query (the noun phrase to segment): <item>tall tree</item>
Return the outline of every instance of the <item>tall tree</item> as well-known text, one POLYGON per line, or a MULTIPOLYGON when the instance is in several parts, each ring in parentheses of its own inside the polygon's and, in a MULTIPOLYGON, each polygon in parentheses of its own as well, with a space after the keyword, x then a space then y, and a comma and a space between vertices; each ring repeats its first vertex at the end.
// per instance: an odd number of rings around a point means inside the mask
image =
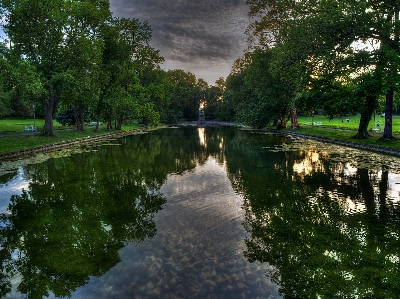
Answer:
POLYGON ((382 84, 387 91, 386 95, 387 101, 384 139, 392 139, 391 124, 391 107, 392 99, 398 77, 400 47, 399 42, 399 12, 400 2, 391 0, 384 3, 379 1, 358 1, 354 0, 336 1, 332 0, 298 1, 285 0, 281 1, 267 0, 246 0, 250 7, 250 17, 256 17, 256 21, 252 23, 248 30, 256 44, 259 43, 264 47, 275 45, 282 47, 281 56, 277 64, 288 73, 301 69, 303 74, 298 81, 300 87, 304 88, 307 84, 311 75, 319 76, 324 69, 341 77, 344 72, 360 73, 372 70, 381 73, 385 73, 382 84))
POLYGON ((291 83, 283 79, 281 76, 274 74, 272 64, 275 51, 272 49, 264 50, 258 49, 252 53, 251 62, 241 73, 232 73, 228 76, 226 86, 228 93, 231 90, 237 93, 234 97, 234 101, 237 113, 238 120, 249 125, 257 127, 263 127, 275 120, 280 120, 280 126, 286 127, 286 121, 291 111, 293 105, 294 93, 294 89, 291 83))
POLYGON ((142 118, 141 112, 147 114, 144 118, 150 120, 147 115, 154 115, 151 118, 151 124, 155 124, 159 118, 153 112, 157 114, 149 102, 151 93, 140 83, 140 76, 144 77, 144 73, 157 69, 159 64, 164 60, 158 52, 149 45, 152 33, 151 29, 147 22, 141 22, 137 19, 122 19, 114 18, 102 28, 102 33, 105 43, 105 47, 103 53, 101 70, 103 81, 103 88, 100 95, 100 99, 97 109, 98 119, 102 114, 107 120, 108 128, 111 128, 113 119, 117 124, 115 128, 120 129, 122 122, 129 119, 142 118))
POLYGON ((204 88, 204 80, 199 80, 200 86, 196 84, 198 84, 195 74, 179 69, 174 69, 167 72, 171 79, 175 87, 174 92, 171 98, 171 103, 170 107, 171 112, 174 116, 174 121, 185 120, 189 121, 193 121, 198 119, 198 112, 202 98, 203 93, 201 91, 202 85, 204 88))
POLYGON ((35 108, 36 110, 38 100, 45 92, 41 80, 37 75, 35 67, 30 62, 25 60, 21 60, 13 55, 8 47, 0 45, 0 115, 30 116, 35 108))
POLYGON ((65 58, 67 62, 68 66, 66 73, 64 86, 61 94, 64 105, 67 103, 72 106, 75 113, 76 122, 78 130, 84 131, 84 111, 95 106, 98 100, 100 91, 100 69, 102 54, 104 43, 100 33, 103 26, 111 17, 109 8, 108 1, 100 0, 102 1, 84 1, 72 2, 69 4, 70 16, 68 20, 70 25, 66 28, 66 41, 70 46, 69 50, 65 58))
POLYGON ((160 121, 163 123, 167 123, 174 122, 169 119, 170 116, 169 111, 171 102, 171 98, 173 94, 174 90, 174 85, 171 79, 168 75, 166 71, 161 69, 148 69, 140 74, 140 82, 146 89, 150 102, 153 103, 155 111, 160 114, 160 121))
POLYGON ((0 4, 5 11, 8 23, 3 26, 11 42, 11 51, 23 60, 27 60, 35 67, 37 74, 46 90, 46 94, 41 97, 45 120, 44 131, 46 135, 54 135, 53 120, 60 102, 63 88, 68 78, 68 73, 73 67, 75 62, 86 55, 90 55, 90 46, 77 47, 93 40, 93 37, 96 33, 96 27, 110 14, 108 0, 77 1, 49 0, 32 1, 28 0, 4 0, 0 4), (71 52, 76 56, 71 61, 71 52), (82 43, 77 41, 87 41, 82 43))

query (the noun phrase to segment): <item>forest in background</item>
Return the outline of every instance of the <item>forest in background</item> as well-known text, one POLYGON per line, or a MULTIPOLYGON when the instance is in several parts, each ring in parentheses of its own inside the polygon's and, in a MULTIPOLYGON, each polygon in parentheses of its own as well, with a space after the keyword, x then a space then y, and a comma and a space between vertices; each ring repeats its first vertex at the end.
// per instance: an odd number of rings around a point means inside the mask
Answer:
POLYGON ((249 45, 243 56, 236 60, 228 77, 218 79, 213 86, 192 73, 181 70, 164 70, 159 66, 164 61, 158 50, 150 46, 152 31, 150 25, 145 21, 112 17, 108 0, 72 1, 57 1, 1 0, 0 11, 8 39, 0 46, 0 116, 29 116, 34 112, 45 118, 44 133, 54 135, 52 121, 55 117, 64 123, 73 122, 80 131, 89 120, 106 123, 108 128, 120 129, 125 122, 137 121, 145 125, 198 120, 198 108, 204 108, 206 120, 237 121, 257 128, 275 124, 280 127, 286 127, 290 119, 293 130, 297 127, 297 112, 307 115, 322 113, 331 119, 337 115, 361 114, 357 138, 369 137, 368 124, 373 115, 385 113, 383 139, 392 140, 392 113, 398 110, 400 102, 398 93, 400 56, 400 1, 385 1, 327 0, 299 1, 247 0, 251 23, 247 30, 249 45))

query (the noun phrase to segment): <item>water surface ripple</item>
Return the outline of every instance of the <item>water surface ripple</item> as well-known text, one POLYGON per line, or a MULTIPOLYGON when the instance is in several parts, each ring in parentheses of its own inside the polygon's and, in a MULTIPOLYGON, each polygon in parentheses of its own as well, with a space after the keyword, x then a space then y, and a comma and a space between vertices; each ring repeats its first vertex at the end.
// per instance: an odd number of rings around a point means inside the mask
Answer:
POLYGON ((0 164, 0 298, 97 298, 325 298, 398 298, 400 285, 400 158, 276 134, 263 134, 231 128, 189 128, 163 129, 144 134, 126 137, 100 146, 0 164))
POLYGON ((242 224, 244 215, 241 198, 232 189, 225 171, 214 159, 209 159, 205 164, 181 175, 170 175, 160 190, 167 199, 167 204, 156 216, 157 235, 148 243, 139 247, 130 245, 120 251, 122 261, 101 278, 92 279, 89 284, 74 294, 75 298, 280 298, 276 285, 270 282, 265 276, 269 268, 268 264, 249 263, 243 255, 246 232, 242 224))

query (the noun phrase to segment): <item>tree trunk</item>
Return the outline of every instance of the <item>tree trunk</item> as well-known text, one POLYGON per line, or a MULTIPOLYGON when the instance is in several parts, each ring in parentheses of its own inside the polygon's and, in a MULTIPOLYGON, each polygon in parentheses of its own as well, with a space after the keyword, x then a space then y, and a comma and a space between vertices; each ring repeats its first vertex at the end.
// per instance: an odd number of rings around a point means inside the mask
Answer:
POLYGON ((99 124, 100 120, 101 110, 99 110, 97 117, 97 121, 95 131, 96 133, 99 132, 99 124))
POLYGON ((45 100, 42 101, 44 112, 44 117, 45 123, 43 128, 44 130, 44 134, 48 136, 54 136, 53 117, 56 111, 57 98, 54 94, 53 86, 49 85, 49 97, 47 101, 45 100))
POLYGON ((80 127, 80 131, 85 131, 84 122, 84 112, 82 101, 79 101, 79 117, 80 127))
POLYGON ((280 127, 282 128, 286 128, 287 123, 286 121, 287 107, 286 107, 282 109, 281 114, 281 122, 280 127))
POLYGON ((360 122, 357 133, 354 137, 354 138, 363 139, 369 137, 370 135, 368 132, 368 125, 374 112, 377 100, 378 99, 374 96, 370 96, 366 98, 366 101, 362 110, 361 109, 360 122))
POLYGON ((112 127, 112 119, 111 114, 108 115, 107 126, 107 131, 110 131, 112 127))
POLYGON ((78 113, 79 114, 78 110, 76 106, 74 106, 73 109, 74 116, 76 125, 76 130, 79 131, 80 131, 80 122, 79 117, 78 113))
POLYGON ((117 130, 121 130, 122 126, 123 119, 121 116, 118 121, 117 128, 116 127, 117 130))
POLYGON ((391 140, 393 139, 392 130, 392 118, 393 98, 393 87, 390 87, 386 94, 386 101, 385 118, 385 122, 384 133, 382 137, 382 139, 387 140, 391 140))
POLYGON ((292 118, 291 121, 292 122, 291 129, 296 129, 300 128, 299 123, 298 125, 298 120, 296 108, 292 108, 291 115, 292 118))

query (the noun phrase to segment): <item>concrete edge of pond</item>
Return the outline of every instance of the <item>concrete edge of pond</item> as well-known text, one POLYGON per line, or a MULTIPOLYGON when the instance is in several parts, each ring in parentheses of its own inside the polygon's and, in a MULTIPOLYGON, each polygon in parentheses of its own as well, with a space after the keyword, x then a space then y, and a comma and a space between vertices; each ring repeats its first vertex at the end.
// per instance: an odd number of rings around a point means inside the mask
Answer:
POLYGON ((133 129, 131 130, 123 131, 112 133, 104 134, 96 136, 91 136, 86 138, 82 138, 71 140, 50 144, 39 146, 33 148, 17 150, 8 152, 0 153, 0 161, 11 161, 34 156, 39 153, 52 152, 61 150, 66 148, 87 146, 111 140, 117 139, 121 137, 138 134, 143 134, 147 133, 147 130, 137 129, 133 129))
POLYGON ((270 132, 278 134, 292 136, 296 137, 301 138, 316 140, 321 142, 325 142, 340 145, 351 147, 364 150, 372 151, 384 154, 396 156, 400 156, 400 150, 398 150, 382 146, 376 145, 367 144, 363 144, 355 142, 346 141, 330 138, 310 135, 296 132, 292 131, 284 131, 276 129, 261 129, 261 131, 266 132, 270 132))
MULTIPOLYGON (((34 148, 18 150, 2 153, 0 153, 0 161, 11 161, 33 156, 37 154, 37 153, 52 152, 71 147, 81 147, 116 139, 126 136, 137 134, 143 134, 148 132, 148 130, 136 129, 124 131, 83 138, 51 144, 34 147, 34 148)), ((315 136, 306 134, 299 133, 292 131, 285 131, 274 129, 267 129, 265 128, 258 131, 268 132, 302 138, 309 139, 351 147, 359 149, 372 151, 395 156, 400 156, 400 150, 393 149, 382 146, 367 144, 362 144, 355 142, 344 141, 331 138, 315 136)), ((231 124, 230 126, 237 126, 235 123, 235 125, 231 124)), ((149 130, 158 129, 157 127, 149 130)), ((165 127, 158 127, 163 128, 165 127)))

